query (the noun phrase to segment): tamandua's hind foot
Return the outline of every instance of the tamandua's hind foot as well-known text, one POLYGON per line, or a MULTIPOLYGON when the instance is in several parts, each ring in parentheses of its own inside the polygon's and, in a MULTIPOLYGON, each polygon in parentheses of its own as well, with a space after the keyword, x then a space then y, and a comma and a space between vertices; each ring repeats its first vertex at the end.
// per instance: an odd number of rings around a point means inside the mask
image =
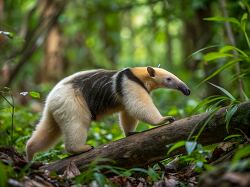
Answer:
POLYGON ((89 145, 84 145, 80 147, 66 147, 67 152, 74 155, 77 154, 84 153, 89 151, 93 149, 94 149, 94 147, 89 145))
POLYGON ((167 116, 163 117, 163 120, 159 123, 158 124, 158 125, 162 125, 168 123, 168 124, 174 122, 175 120, 176 119, 172 116, 167 116))

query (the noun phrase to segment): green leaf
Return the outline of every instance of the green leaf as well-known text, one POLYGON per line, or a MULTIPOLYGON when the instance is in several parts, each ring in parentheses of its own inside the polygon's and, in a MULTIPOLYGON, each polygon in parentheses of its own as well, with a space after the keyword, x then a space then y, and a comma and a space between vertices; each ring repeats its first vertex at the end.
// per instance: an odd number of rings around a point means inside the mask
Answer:
POLYGON ((186 141, 180 141, 176 143, 172 146, 171 147, 168 151, 167 154, 169 154, 173 151, 179 148, 184 146, 186 141))
POLYGON ((29 94, 31 97, 36 98, 40 98, 40 93, 34 91, 30 91, 29 94))
POLYGON ((0 163, 0 185, 2 186, 6 186, 7 184, 8 179, 6 167, 4 164, 3 165, 1 161, 0 163))
POLYGON ((204 60, 208 62, 209 61, 215 60, 221 58, 229 57, 233 57, 233 55, 228 53, 214 52, 209 52, 211 53, 206 53, 208 54, 204 55, 204 60))
POLYGON ((197 143, 198 142, 192 141, 186 141, 185 143, 185 147, 188 154, 189 155, 193 152, 196 147, 197 143))
POLYGON ((240 27, 240 23, 236 18, 232 17, 226 17, 216 16, 214 17, 204 18, 204 20, 208 21, 223 22, 228 22, 233 23, 240 27))
POLYGON ((245 92, 244 91, 243 89, 243 94, 245 101, 248 101, 249 99, 245 92))
POLYGON ((221 45, 214 45, 206 47, 205 47, 198 50, 193 53, 186 58, 186 60, 199 53, 208 49, 219 47, 221 45))
POLYGON ((240 134, 232 134, 234 135, 230 135, 224 138, 224 141, 234 138, 242 137, 242 135, 240 134))
POLYGON ((246 27, 247 20, 248 16, 247 13, 244 13, 241 19, 241 27, 243 31, 244 33, 246 29, 246 27))
POLYGON ((248 145, 244 147, 239 149, 235 154, 232 160, 232 162, 236 162, 240 160, 245 157, 250 156, 250 145, 248 145))
MULTIPOLYGON (((206 120, 200 129, 195 138, 195 141, 197 141, 201 134, 204 130, 205 128, 214 116, 216 112, 218 109, 219 108, 215 108, 212 112, 211 110, 206 120)), ((195 128, 193 131, 192 129, 192 135, 194 131, 195 133, 195 128)))
POLYGON ((212 83, 208 83, 222 91, 223 93, 229 97, 232 101, 236 101, 235 97, 231 94, 225 89, 212 83))
POLYGON ((133 168, 129 170, 135 172, 147 173, 147 170, 146 170, 142 168, 133 168))
POLYGON ((225 117, 226 123, 226 129, 229 134, 229 124, 232 117, 234 115, 238 108, 238 105, 234 105, 234 106, 227 110, 226 115, 226 119, 225 117))
POLYGON ((250 43, 248 35, 246 31, 246 27, 248 15, 247 13, 244 13, 241 19, 241 28, 244 34, 246 40, 249 48, 250 48, 250 43))
POLYGON ((240 60, 242 59, 235 59, 233 60, 228 62, 219 68, 214 72, 202 81, 200 84, 205 82, 209 80, 224 70, 230 67, 238 62, 242 61, 240 60))
POLYGON ((218 51, 221 53, 225 53, 229 51, 234 50, 238 52, 244 56, 244 57, 248 57, 248 56, 245 52, 234 46, 228 45, 227 45, 223 47, 218 51))
POLYGON ((99 173, 94 173, 94 178, 98 184, 98 186, 103 187, 105 186, 106 182, 106 178, 103 174, 99 173))
POLYGON ((202 101, 193 109, 192 114, 193 114, 199 110, 200 108, 205 106, 209 104, 218 100, 222 100, 223 101, 228 99, 228 97, 215 95, 216 96, 210 96, 205 99, 202 101))
POLYGON ((153 182, 155 182, 159 180, 160 179, 160 175, 154 170, 150 167, 151 168, 149 168, 147 173, 149 177, 150 177, 153 182))
MULTIPOLYGON (((250 50, 250 42, 249 38, 246 31, 245 33, 244 31, 244 35, 248 45, 248 46, 250 50)), ((247 61, 248 61, 248 60, 247 59, 247 61)))

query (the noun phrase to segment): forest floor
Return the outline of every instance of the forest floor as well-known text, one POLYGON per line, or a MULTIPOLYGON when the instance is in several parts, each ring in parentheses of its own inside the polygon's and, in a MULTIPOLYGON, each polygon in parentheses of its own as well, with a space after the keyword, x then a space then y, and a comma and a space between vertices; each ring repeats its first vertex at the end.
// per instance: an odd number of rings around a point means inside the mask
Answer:
MULTIPOLYGON (((184 166, 181 165, 177 157, 167 164, 157 163, 159 167, 159 171, 162 175, 160 179, 156 177, 153 181, 153 172, 151 176, 136 171, 132 176, 122 176, 109 170, 104 170, 100 171, 103 175, 96 175, 95 180, 89 181, 88 183, 84 183, 84 179, 79 181, 76 175, 80 175, 80 172, 74 163, 70 164, 62 175, 58 175, 55 173, 42 170, 38 168, 46 164, 39 162, 27 163, 24 156, 12 148, 0 148, 0 159, 4 165, 8 165, 12 167, 12 172, 16 174, 11 177, 6 179, 6 186, 25 187, 30 187, 34 186, 38 187, 47 186, 88 186, 92 187, 99 186, 118 186, 131 187, 135 186, 142 187, 146 186, 163 187, 188 186, 200 186, 204 187, 217 186, 224 186, 228 187, 235 186, 240 186, 245 187, 250 186, 250 162, 245 163, 246 167, 240 171, 233 171, 228 168, 228 161, 232 156, 235 151, 232 147, 234 143, 230 142, 231 143, 223 143, 214 150, 212 165, 216 165, 216 168, 209 172, 197 172, 195 165, 191 164, 184 166), (108 183, 103 182, 107 179, 108 183), (105 176, 105 179, 101 176, 105 176)), ((2 180, 5 178, 1 176, 2 180)), ((0 169, 4 167, 1 166, 0 169)))

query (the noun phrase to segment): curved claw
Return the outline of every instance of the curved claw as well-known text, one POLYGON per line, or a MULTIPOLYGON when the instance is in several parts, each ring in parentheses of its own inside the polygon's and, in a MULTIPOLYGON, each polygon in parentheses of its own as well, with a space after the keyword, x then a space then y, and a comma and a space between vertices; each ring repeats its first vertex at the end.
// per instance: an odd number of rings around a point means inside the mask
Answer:
POLYGON ((171 123, 175 121, 175 118, 171 116, 165 116, 164 119, 157 125, 162 125, 167 123, 171 123))
POLYGON ((175 121, 177 119, 173 118, 175 117, 169 116, 169 120, 167 120, 171 123, 175 121))
POLYGON ((126 137, 139 133, 137 132, 128 132, 126 135, 126 137))

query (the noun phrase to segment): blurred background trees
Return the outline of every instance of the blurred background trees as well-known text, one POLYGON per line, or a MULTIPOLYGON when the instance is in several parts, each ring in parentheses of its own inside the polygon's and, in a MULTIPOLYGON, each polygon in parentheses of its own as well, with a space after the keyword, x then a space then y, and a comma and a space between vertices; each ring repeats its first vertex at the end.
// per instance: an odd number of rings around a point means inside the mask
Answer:
MULTIPOLYGON (((230 38, 223 23, 215 24, 204 20, 204 18, 215 16, 228 16, 240 19, 244 12, 249 12, 249 6, 246 1, 228 1, 192 0, 188 1, 156 0, 121 1, 79 0, 74 1, 60 0, 36 0, 20 0, 12 1, 0 0, 0 30, 14 33, 14 38, 1 43, 1 68, 4 73, 0 83, 7 86, 24 84, 29 88, 36 84, 54 82, 71 73, 82 70, 97 68, 119 69, 129 66, 144 66, 148 65, 155 66, 159 65, 180 75, 194 85, 217 68, 215 64, 211 65, 204 63, 201 52, 189 57, 195 52, 206 47, 214 45, 214 48, 208 48, 205 52, 211 51, 222 44, 230 44, 230 38)), ((243 48, 247 47, 237 29, 233 28, 232 34, 236 45, 243 48)), ((202 96, 213 94, 217 92, 210 87, 203 92, 202 96)), ((216 84, 225 83, 218 75, 212 79, 216 84)))
MULTIPOLYGON (((0 65, 1 75, 0 84, 2 89, 6 86, 11 88, 17 106, 33 106, 35 100, 19 94, 20 92, 29 91, 39 92, 42 97, 35 102, 42 103, 49 91, 55 83, 64 77, 78 71, 100 68, 111 69, 118 69, 137 66, 161 66, 182 78, 191 87, 192 95, 188 98, 176 92, 159 90, 153 94, 154 100, 163 115, 173 115, 179 117, 189 115, 193 108, 204 98, 208 96, 222 94, 218 89, 204 82, 200 84, 203 80, 217 70, 242 54, 238 49, 245 53, 241 59, 226 68, 221 72, 214 74, 209 81, 226 89, 236 97, 242 100, 246 99, 250 92, 249 63, 249 48, 247 39, 250 27, 248 19, 250 10, 248 0, 185 0, 181 1, 169 0, 79 0, 0 0, 0 31, 5 31, 0 33, 0 65), (221 53, 217 52, 227 45, 233 45, 237 49, 225 50, 221 53), (214 17, 214 23, 203 18, 214 17), (230 54, 220 54, 226 52, 230 54)), ((118 123, 112 119, 108 123, 118 123)), ((34 120, 29 125, 34 128, 34 120)), ((108 139, 112 138, 109 132, 108 139)), ((105 124, 99 124, 102 128, 105 124)), ((98 134, 92 135, 97 138, 98 134)))

